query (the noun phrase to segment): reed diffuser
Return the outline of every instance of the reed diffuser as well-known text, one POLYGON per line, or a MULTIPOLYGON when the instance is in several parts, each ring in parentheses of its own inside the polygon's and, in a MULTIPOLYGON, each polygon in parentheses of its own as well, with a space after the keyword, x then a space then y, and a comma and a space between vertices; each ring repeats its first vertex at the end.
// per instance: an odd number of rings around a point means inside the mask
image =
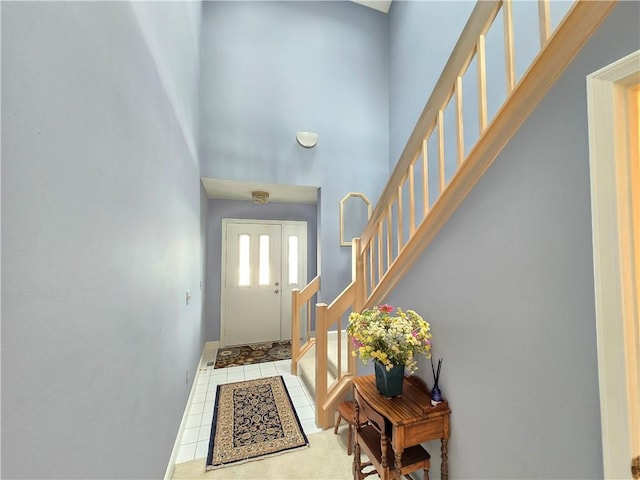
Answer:
POLYGON ((439 387, 439 379, 441 370, 442 360, 443 359, 439 359, 437 365, 437 370, 433 363, 433 358, 431 358, 431 363, 434 380, 434 385, 431 392, 431 403, 434 407, 442 402, 442 398, 441 393, 439 387))

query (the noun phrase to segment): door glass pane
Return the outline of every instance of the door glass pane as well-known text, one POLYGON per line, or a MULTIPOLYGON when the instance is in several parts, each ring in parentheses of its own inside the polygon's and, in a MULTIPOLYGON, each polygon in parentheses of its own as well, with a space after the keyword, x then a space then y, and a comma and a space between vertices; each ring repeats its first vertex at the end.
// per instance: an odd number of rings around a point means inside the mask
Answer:
POLYGON ((298 285, 298 236, 294 235, 290 235, 288 238, 288 285, 298 285))
POLYGON ((270 241, 269 235, 259 235, 259 286, 266 286, 270 285, 270 276, 269 239, 270 241))
POLYGON ((239 235, 238 256, 239 262, 238 285, 239 287, 250 286, 250 236, 246 234, 239 235))

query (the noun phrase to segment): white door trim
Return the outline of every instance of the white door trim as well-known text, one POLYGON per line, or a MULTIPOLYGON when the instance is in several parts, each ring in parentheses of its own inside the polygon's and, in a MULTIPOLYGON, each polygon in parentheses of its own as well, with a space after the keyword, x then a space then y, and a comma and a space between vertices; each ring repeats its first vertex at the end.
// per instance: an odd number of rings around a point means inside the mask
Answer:
MULTIPOLYGON (((285 227, 299 227, 304 226, 304 241, 301 249, 304 254, 304 258, 302 258, 300 276, 303 287, 307 282, 307 266, 308 262, 307 241, 307 227, 308 223, 305 221, 283 220, 240 219, 236 218, 222 218, 222 225, 221 262, 221 280, 220 303, 220 347, 228 346, 225 339, 226 323, 226 311, 224 286, 226 277, 226 265, 225 256, 227 249, 227 224, 257 224, 280 225, 283 237, 288 229, 285 227)), ((283 303, 282 308, 290 307, 290 303, 283 303)), ((282 276, 282 283, 284 284, 285 273, 283 269, 282 276)), ((287 258, 283 255, 282 258, 283 264, 283 268, 287 258)), ((285 247, 284 238, 282 244, 284 252, 285 247)))
POLYGON ((629 87, 640 82, 640 50, 588 76, 587 82, 593 245, 595 299, 604 478, 630 478, 630 466, 633 437, 638 435, 631 430, 627 413, 633 405, 633 388, 629 389, 626 363, 633 355, 625 346, 625 328, 628 337, 634 334, 629 329, 637 329, 637 306, 629 305, 638 301, 634 284, 634 273, 629 271, 633 262, 629 256, 633 249, 631 216, 629 211, 631 188, 629 180, 632 164, 627 147, 629 130, 625 97, 629 87), (625 395, 628 390, 632 396, 625 395))

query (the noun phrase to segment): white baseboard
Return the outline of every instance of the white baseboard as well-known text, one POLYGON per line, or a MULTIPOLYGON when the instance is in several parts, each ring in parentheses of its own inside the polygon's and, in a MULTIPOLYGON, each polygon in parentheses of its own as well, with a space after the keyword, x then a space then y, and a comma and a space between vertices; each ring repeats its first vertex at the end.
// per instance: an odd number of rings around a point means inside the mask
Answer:
POLYGON ((206 367, 208 362, 215 361, 215 353, 220 346, 220 341, 209 341, 211 342, 206 342, 204 347, 200 365, 200 369, 206 367))
MULTIPOLYGON (((183 434, 193 398, 194 397, 198 379, 198 375, 196 374, 193 379, 191 389, 183 415, 173 448, 165 474, 164 480, 169 480, 172 478, 176 459, 180 446, 181 440, 183 434)), ((201 369, 206 368, 208 362, 215 360, 215 353, 219 345, 219 341, 213 341, 209 342, 206 342, 198 365, 198 374, 201 369)))

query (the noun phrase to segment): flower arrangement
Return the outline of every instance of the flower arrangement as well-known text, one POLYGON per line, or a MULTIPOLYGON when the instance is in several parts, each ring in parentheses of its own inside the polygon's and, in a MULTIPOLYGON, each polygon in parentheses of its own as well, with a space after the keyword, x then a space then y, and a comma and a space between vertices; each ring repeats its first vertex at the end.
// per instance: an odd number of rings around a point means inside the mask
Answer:
POLYGON ((353 355, 358 355, 365 365, 369 359, 379 360, 389 371, 395 365, 403 365, 412 373, 417 370, 416 355, 423 354, 429 359, 431 355, 431 340, 430 325, 418 314, 412 310, 403 311, 399 307, 394 311, 394 307, 387 305, 381 305, 374 309, 369 309, 359 313, 354 312, 350 314, 347 329, 348 334, 352 337, 352 341, 355 348, 353 355))

